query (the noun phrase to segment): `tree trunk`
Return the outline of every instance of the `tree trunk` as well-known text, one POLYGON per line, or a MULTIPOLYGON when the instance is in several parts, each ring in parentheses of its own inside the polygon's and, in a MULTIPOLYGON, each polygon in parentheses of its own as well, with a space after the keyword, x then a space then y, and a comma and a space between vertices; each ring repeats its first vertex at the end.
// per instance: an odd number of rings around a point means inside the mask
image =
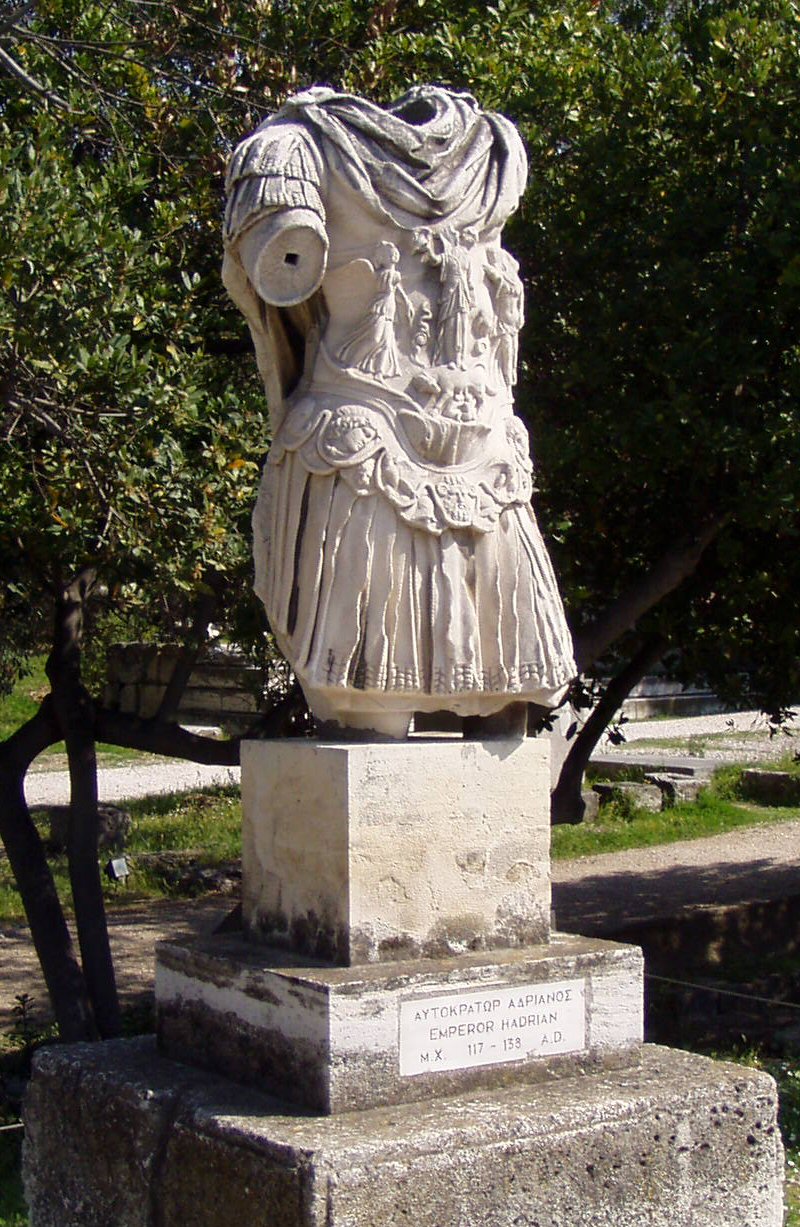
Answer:
POLYGON ((28 767, 35 757, 61 737, 49 696, 34 716, 0 747, 0 794, 4 798, 0 810, 0 833, 22 900, 58 1027, 61 1039, 70 1042, 97 1038, 84 976, 77 958, 41 840, 25 800, 24 781, 28 767))
POLYGON ((639 650, 616 676, 608 684, 601 698, 577 736, 562 766, 558 782, 551 798, 551 815, 553 823, 579 823, 583 818, 585 806, 581 794, 584 774, 592 754, 610 720, 634 686, 663 655, 669 641, 661 634, 653 634, 647 638, 639 650))
POLYGON ((576 632, 574 636, 575 656, 579 672, 584 672, 613 643, 636 625, 638 619, 677 587, 696 570, 703 553, 731 518, 730 513, 723 513, 706 521, 698 530, 667 551, 645 575, 633 584, 604 610, 594 622, 576 632))
POLYGON ((71 886, 84 974, 98 1032, 103 1039, 119 1034, 121 1023, 98 861, 97 773, 93 705, 80 676, 84 606, 96 579, 93 568, 87 568, 60 592, 56 602, 54 645, 46 667, 51 683, 55 711, 67 751, 70 779, 70 815, 67 848, 71 886))

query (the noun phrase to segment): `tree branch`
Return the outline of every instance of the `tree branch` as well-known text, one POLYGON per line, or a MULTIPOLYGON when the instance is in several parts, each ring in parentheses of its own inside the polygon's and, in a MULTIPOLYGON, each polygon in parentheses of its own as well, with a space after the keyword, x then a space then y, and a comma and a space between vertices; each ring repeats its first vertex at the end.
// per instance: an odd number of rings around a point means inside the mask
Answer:
POLYGON ((677 587, 696 569, 702 555, 731 518, 731 512, 726 512, 707 521, 694 533, 666 552, 645 575, 631 585, 627 591, 609 605, 595 621, 577 632, 574 637, 575 656, 579 672, 583 672, 601 656, 606 649, 626 631, 633 629, 640 618, 677 587))
POLYGON ((584 773, 597 744, 607 726, 632 689, 663 655, 668 645, 668 639, 659 633, 647 637, 638 651, 609 683, 575 740, 563 763, 558 782, 551 798, 552 822, 578 823, 582 820, 584 808, 581 793, 584 773))
POLYGON ((59 108, 71 113, 72 109, 67 102, 29 74, 2 48, 0 48, 0 66, 5 67, 8 72, 19 80, 29 90, 41 96, 59 108))
POLYGON ((240 748, 240 738, 219 740, 194 734, 172 723, 162 721, 157 718, 146 719, 102 708, 95 708, 95 733, 98 741, 208 765, 235 766, 239 764, 240 748))
POLYGON ((264 713, 239 737, 217 739, 192 733, 178 725, 155 718, 146 719, 97 706, 95 710, 95 735, 99 741, 208 765, 239 766, 241 742, 247 738, 260 740, 304 735, 307 730, 308 712, 301 686, 295 681, 285 696, 264 713))

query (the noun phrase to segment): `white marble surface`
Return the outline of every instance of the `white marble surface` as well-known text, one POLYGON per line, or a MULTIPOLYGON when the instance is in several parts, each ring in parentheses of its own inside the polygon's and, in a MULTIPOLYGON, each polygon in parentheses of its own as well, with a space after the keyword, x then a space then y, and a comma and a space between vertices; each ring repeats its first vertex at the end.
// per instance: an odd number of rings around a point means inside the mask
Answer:
POLYGON ((571 641, 550 563, 531 508, 532 470, 527 432, 513 411, 518 331, 523 319, 523 287, 516 262, 499 241, 504 222, 516 208, 527 176, 524 149, 512 123, 482 110, 470 96, 421 85, 387 108, 319 87, 297 95, 239 144, 230 162, 227 181, 225 284, 249 323, 269 403, 273 440, 254 517, 255 582, 279 645, 296 672, 317 718, 403 738, 413 711, 445 709, 464 715, 492 715, 516 698, 552 706, 574 674, 571 641))
POLYGON ((312 929, 337 946, 338 961, 361 962, 396 956, 398 944, 410 956, 422 953, 456 954, 485 945, 512 946, 545 939, 550 924, 548 744, 537 740, 484 742, 417 739, 401 743, 245 742, 242 754, 243 832, 243 914, 246 928, 292 944, 298 930, 305 934, 299 946, 314 954, 312 929))

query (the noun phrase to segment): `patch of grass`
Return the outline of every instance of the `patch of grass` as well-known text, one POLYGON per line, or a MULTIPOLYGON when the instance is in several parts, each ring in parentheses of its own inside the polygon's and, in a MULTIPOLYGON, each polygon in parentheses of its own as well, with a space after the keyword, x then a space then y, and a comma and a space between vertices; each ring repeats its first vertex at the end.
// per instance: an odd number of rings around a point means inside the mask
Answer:
POLYGON ((800 1152, 796 1151, 791 1156, 787 1151, 786 1166, 786 1174, 785 1203, 786 1212, 785 1227, 800 1227, 800 1184, 798 1180, 797 1171, 800 1164, 800 1152))
POLYGON ((202 862, 208 864, 238 858, 241 854, 241 831, 242 819, 239 789, 235 786, 221 786, 213 788, 144 798, 127 803, 134 823, 128 849, 133 857, 138 852, 150 852, 192 849, 202 849, 202 862))
MULTIPOLYGON (((139 763, 163 763, 178 760, 125 747, 97 743, 96 750, 98 767, 115 767, 134 762, 139 763)), ((35 774, 56 771, 68 771, 68 762, 64 743, 60 742, 47 749, 31 764, 30 771, 35 774)))
MULTIPOLYGON (((10 694, 0 697, 0 741, 4 740, 35 714, 43 697, 49 692, 49 684, 45 671, 46 656, 42 655, 31 659, 29 672, 19 680, 10 694)), ((160 756, 144 753, 130 748, 97 743, 98 766, 113 766, 134 761, 139 762, 160 762, 169 761, 160 756)), ((36 759, 31 768, 32 772, 67 770, 67 762, 64 744, 60 742, 50 747, 36 759)))
POLYGON ((24 913, 19 893, 6 862, 0 862, 0 921, 9 922, 22 922, 24 918, 24 913))
POLYGON ((0 697, 0 740, 4 740, 35 714, 41 700, 49 690, 49 684, 44 668, 46 657, 43 655, 30 660, 30 671, 19 680, 10 694, 0 697))
POLYGON ((643 738, 635 738, 627 743, 627 748, 632 749, 637 748, 691 749, 703 753, 709 746, 716 747, 732 741, 738 744, 744 742, 758 743, 768 738, 768 733, 764 730, 740 731, 725 730, 719 732, 697 733, 678 736, 643 738))
POLYGON ((613 804, 602 809, 602 822, 577 826, 561 825, 553 827, 551 850, 552 860, 567 860, 600 853, 665 844, 720 834, 740 828, 800 818, 800 808, 770 808, 735 802, 717 794, 713 786, 701 793, 694 803, 682 803, 660 813, 632 809, 613 804))
MULTIPOLYGON (((133 872, 125 884, 116 884, 104 879, 104 895, 109 906, 123 906, 144 900, 175 897, 178 892, 158 869, 136 863, 137 854, 194 850, 198 864, 212 866, 241 857, 241 807, 238 787, 219 787, 190 792, 143 798, 126 803, 134 821, 126 853, 133 872)), ((19 921, 23 919, 23 909, 8 863, 0 859, 0 921, 19 921)), ((60 899, 68 912, 72 912, 72 905, 66 856, 57 854, 50 862, 60 899)), ((37 819, 42 835, 47 835, 47 821, 44 816, 37 819)))
POLYGON ((800 751, 796 750, 790 750, 785 753, 777 760, 763 764, 764 769, 785 772, 794 775, 800 775, 800 751))

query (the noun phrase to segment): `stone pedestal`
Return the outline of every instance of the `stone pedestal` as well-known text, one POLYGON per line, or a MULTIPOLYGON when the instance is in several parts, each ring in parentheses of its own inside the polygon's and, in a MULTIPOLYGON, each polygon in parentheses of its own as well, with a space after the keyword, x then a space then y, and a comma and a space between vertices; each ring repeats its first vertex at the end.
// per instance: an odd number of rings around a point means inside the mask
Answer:
POLYGON ((513 1087, 319 1117, 159 1056, 151 1039, 41 1050, 26 1106, 25 1180, 33 1227, 358 1227, 718 1227, 779 1227, 782 1221, 782 1150, 777 1129, 775 1083, 762 1073, 680 1052, 644 1047, 641 1068, 513 1087))
POLYGON ((548 746, 536 740, 480 742, 417 739, 398 743, 248 742, 242 748, 243 846, 243 915, 245 930, 265 944, 287 948, 344 965, 418 957, 440 957, 481 949, 514 947, 547 941, 550 919, 548 746))
POLYGON ((555 934, 550 944, 487 955, 362 966, 357 968, 309 967, 299 956, 265 951, 240 939, 220 936, 207 941, 161 944, 157 957, 158 1034, 161 1051, 325 1113, 417 1100, 471 1088, 549 1079, 637 1063, 642 1037, 642 957, 637 947, 555 934))
POLYGON ((642 1045, 642 960, 635 947, 549 932, 548 747, 538 742, 464 743, 448 740, 402 744, 264 743, 246 747, 243 768, 245 931, 194 943, 163 943, 157 955, 158 1039, 41 1052, 28 1098, 25 1172, 34 1227, 240 1227, 507 1227, 778 1227, 782 1219, 782 1156, 774 1082, 760 1073, 642 1045))

